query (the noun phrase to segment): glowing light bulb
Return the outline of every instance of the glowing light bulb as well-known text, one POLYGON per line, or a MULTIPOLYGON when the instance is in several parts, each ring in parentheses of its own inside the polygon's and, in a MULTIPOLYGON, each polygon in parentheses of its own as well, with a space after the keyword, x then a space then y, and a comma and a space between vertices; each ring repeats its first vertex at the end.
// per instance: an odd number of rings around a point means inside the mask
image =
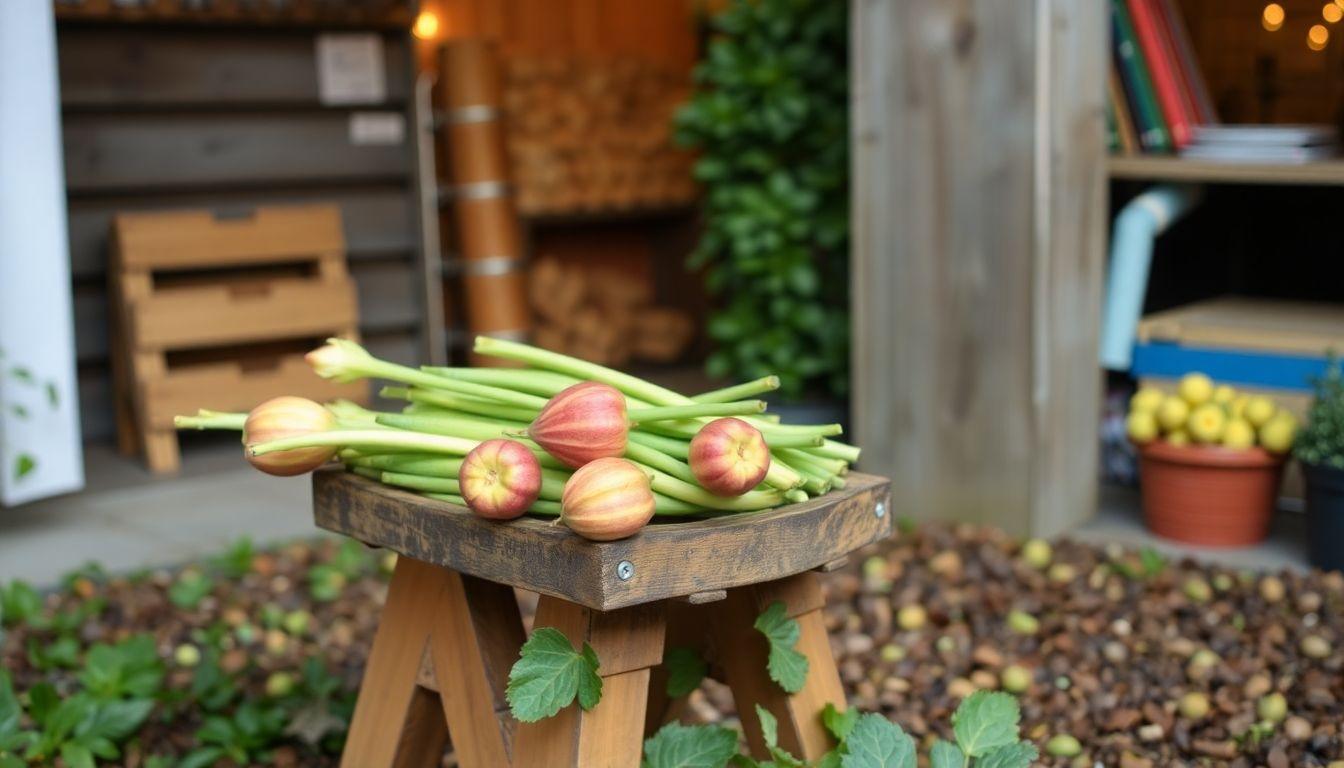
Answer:
POLYGON ((1322 15, 1325 21, 1332 24, 1339 22, 1342 19, 1344 19, 1344 11, 1334 2, 1330 2, 1323 6, 1322 11, 1322 15))
POLYGON ((1307 44, 1310 49, 1314 51, 1320 51, 1325 48, 1329 38, 1329 32, 1324 25, 1316 24, 1309 29, 1307 37, 1307 44))
POLYGON ((1269 3, 1264 8, 1262 12, 1262 26, 1268 31, 1276 31, 1281 28, 1284 22, 1286 15, 1284 8, 1277 3, 1269 3))
POLYGON ((427 40, 434 39, 438 34, 440 27, 440 22, 438 17, 432 11, 424 10, 419 13, 413 25, 413 33, 416 38, 423 40, 427 40))

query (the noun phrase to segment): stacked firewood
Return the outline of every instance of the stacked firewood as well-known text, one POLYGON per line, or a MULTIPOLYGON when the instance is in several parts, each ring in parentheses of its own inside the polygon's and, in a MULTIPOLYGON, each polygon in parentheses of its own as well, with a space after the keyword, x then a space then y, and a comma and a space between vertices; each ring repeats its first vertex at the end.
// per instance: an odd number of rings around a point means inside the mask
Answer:
POLYGON ((697 191, 691 175, 692 155, 672 146, 671 125, 675 109, 689 97, 687 77, 648 62, 631 59, 592 61, 561 59, 513 58, 506 65, 505 104, 507 115, 507 140, 520 212, 530 215, 673 206, 692 203, 697 191))
POLYGON ((530 302, 537 318, 533 332, 533 341, 539 346, 606 365, 621 366, 634 359, 649 362, 671 362, 680 358, 692 340, 695 326, 689 314, 676 308, 653 305, 652 285, 647 281, 605 270, 589 269, 550 257, 542 257, 532 264, 529 276, 530 302))

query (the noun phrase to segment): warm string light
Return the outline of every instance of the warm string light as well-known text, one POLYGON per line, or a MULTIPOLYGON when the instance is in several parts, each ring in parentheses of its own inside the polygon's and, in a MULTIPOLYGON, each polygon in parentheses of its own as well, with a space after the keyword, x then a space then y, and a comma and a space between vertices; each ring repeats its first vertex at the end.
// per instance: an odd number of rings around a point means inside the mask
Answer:
POLYGON ((1344 10, 1335 2, 1330 2, 1323 6, 1322 11, 1322 16, 1327 23, 1335 24, 1344 18, 1344 10))
POLYGON ((1269 3, 1264 8, 1262 12, 1262 26, 1268 31, 1273 32, 1279 30, 1282 26, 1286 17, 1286 13, 1283 7, 1277 3, 1269 3))
POLYGON ((1329 38, 1329 31, 1324 25, 1316 24, 1311 27, 1308 31, 1307 38, 1307 44, 1310 49, 1314 51, 1320 51, 1325 48, 1329 38))
POLYGON ((431 40, 437 37, 440 27, 440 21, 437 15, 431 11, 424 10, 420 12, 415 20, 412 31, 415 37, 422 40, 431 40))

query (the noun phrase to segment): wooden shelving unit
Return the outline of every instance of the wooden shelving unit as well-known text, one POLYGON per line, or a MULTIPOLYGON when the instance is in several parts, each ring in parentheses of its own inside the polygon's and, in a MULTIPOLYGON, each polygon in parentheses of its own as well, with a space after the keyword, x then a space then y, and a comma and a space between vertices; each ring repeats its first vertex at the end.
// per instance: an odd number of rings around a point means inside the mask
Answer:
POLYGON ((1344 186, 1344 160, 1329 160, 1297 164, 1251 163, 1219 163, 1159 155, 1111 156, 1107 162, 1108 176, 1113 179, 1235 184, 1344 186))

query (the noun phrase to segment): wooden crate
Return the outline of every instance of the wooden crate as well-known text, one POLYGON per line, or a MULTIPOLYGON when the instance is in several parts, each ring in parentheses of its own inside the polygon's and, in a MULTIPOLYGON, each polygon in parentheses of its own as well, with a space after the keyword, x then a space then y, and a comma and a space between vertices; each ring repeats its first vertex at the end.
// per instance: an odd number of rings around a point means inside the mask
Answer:
POLYGON ((113 306, 112 351, 119 448, 126 454, 143 453, 151 471, 176 471, 181 458, 172 416, 206 408, 231 411, 248 410, 262 400, 285 393, 325 400, 340 397, 363 401, 368 393, 361 384, 335 385, 317 378, 301 357, 314 341, 327 336, 356 337, 358 320, 355 286, 346 269, 339 208, 328 205, 257 208, 250 216, 222 219, 203 211, 124 213, 114 216, 109 283, 113 306))

